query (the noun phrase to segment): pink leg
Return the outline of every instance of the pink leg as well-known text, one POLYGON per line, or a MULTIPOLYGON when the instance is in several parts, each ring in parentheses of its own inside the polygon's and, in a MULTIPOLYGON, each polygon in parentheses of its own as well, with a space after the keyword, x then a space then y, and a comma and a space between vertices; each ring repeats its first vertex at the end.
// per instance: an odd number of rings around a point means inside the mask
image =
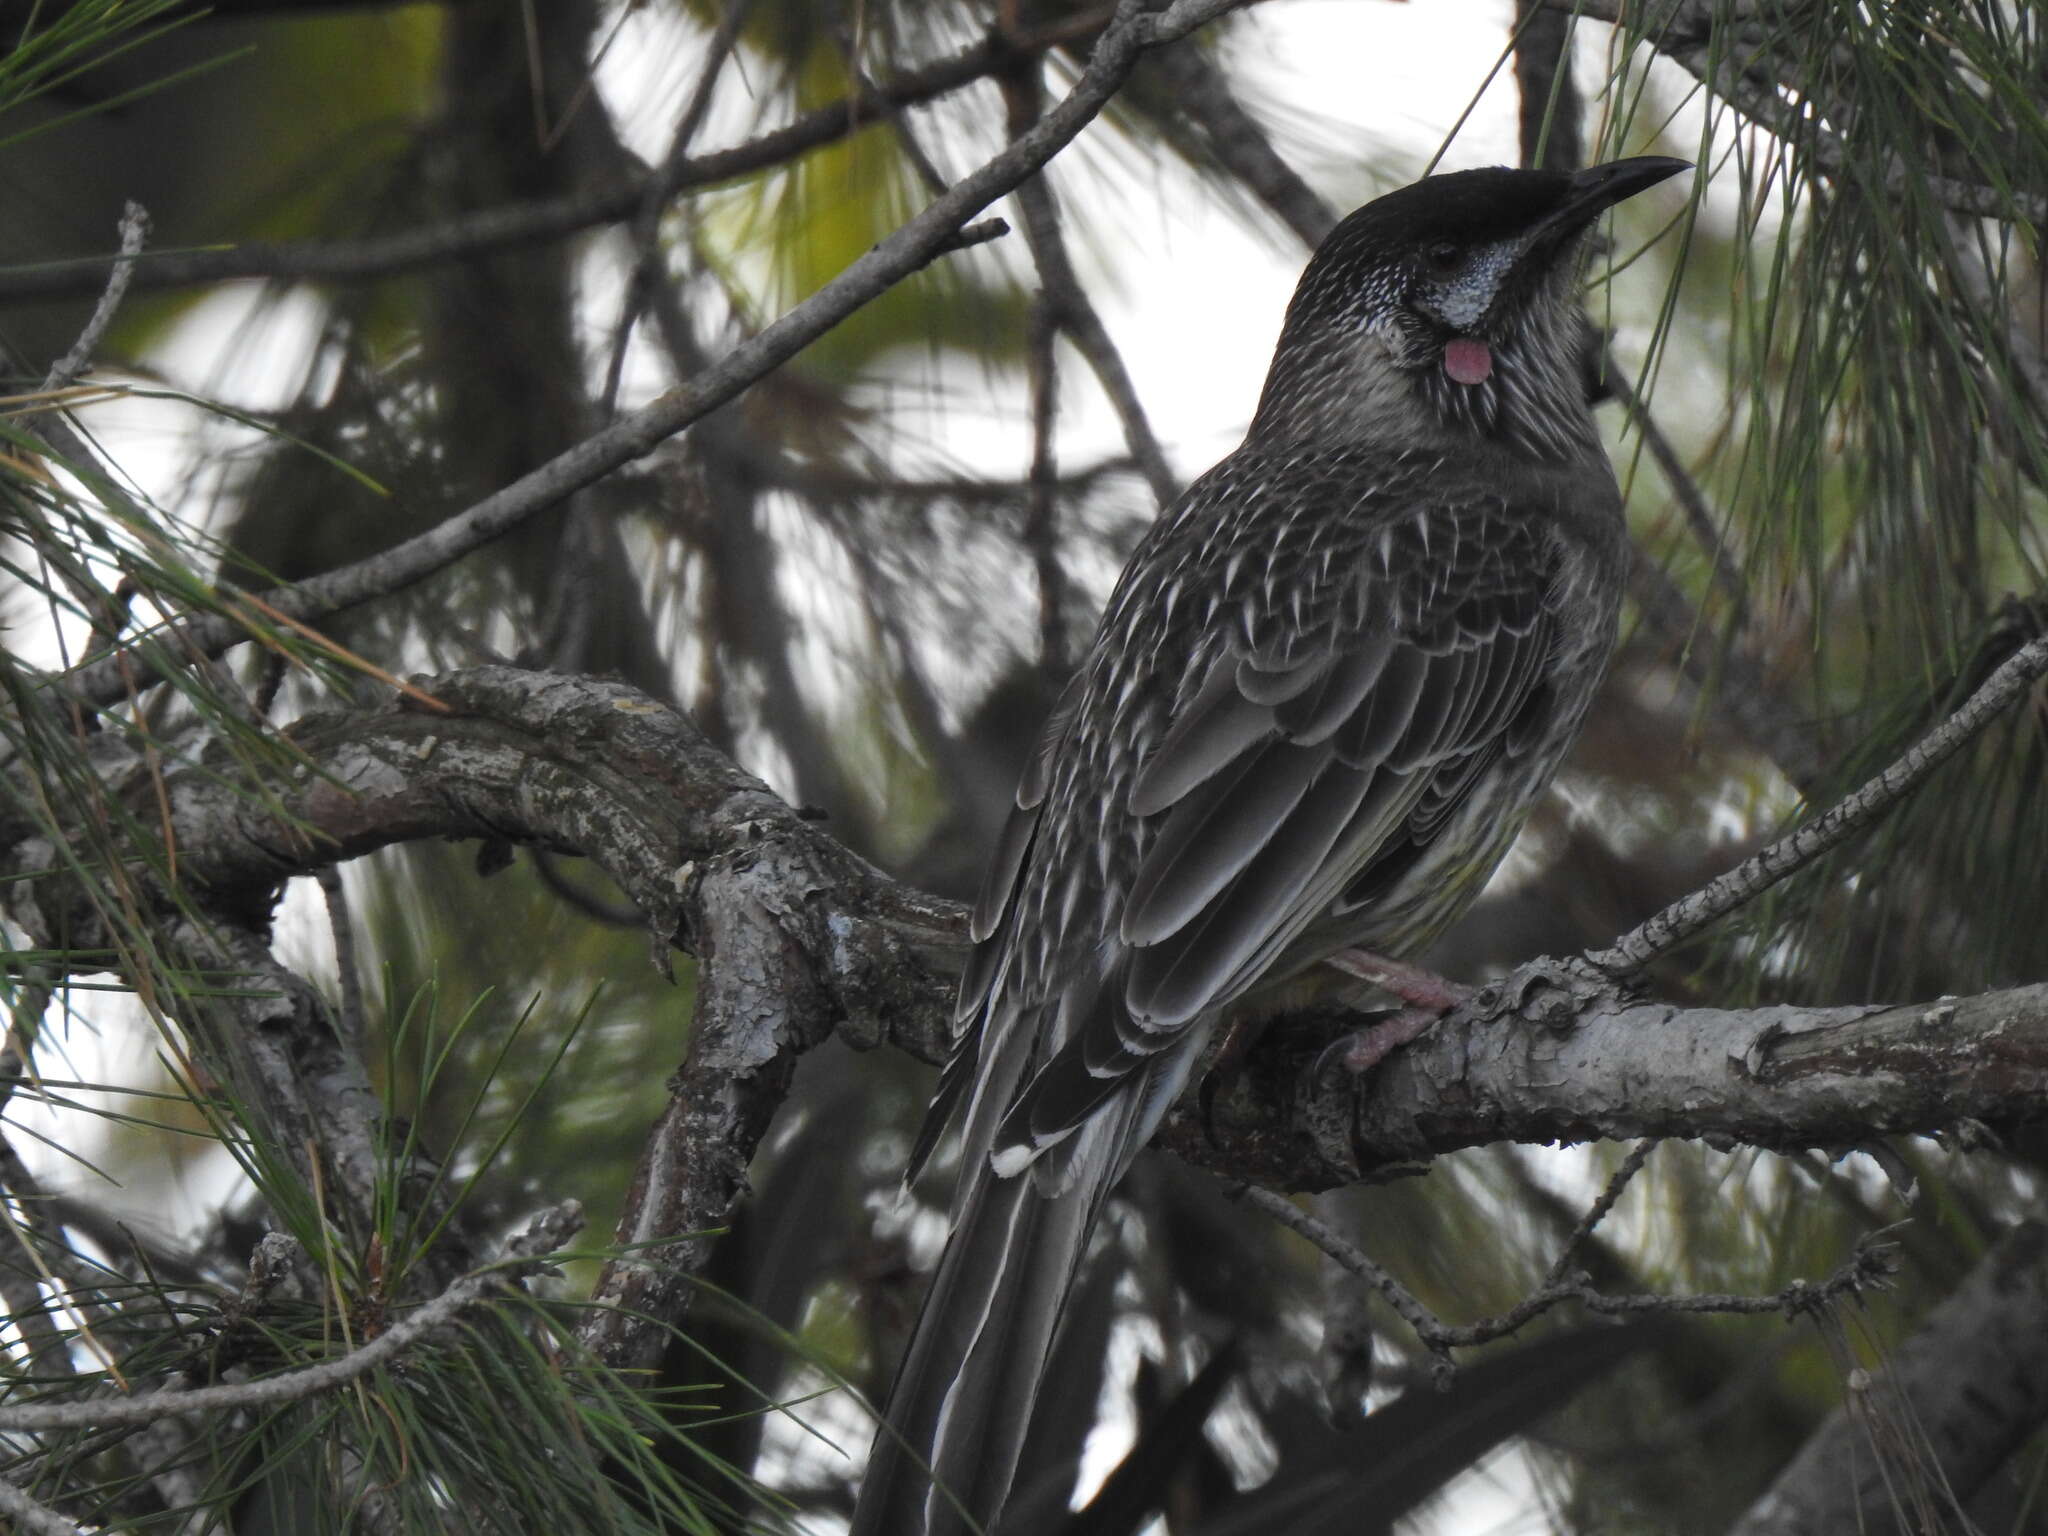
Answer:
POLYGON ((1359 978, 1400 999, 1407 1006, 1372 1025, 1353 1032, 1334 1043, 1325 1054, 1325 1063, 1333 1056, 1354 1076, 1363 1076, 1399 1047, 1412 1041, 1471 995, 1472 989, 1426 970, 1355 948, 1328 956, 1325 963, 1344 973, 1359 978))
POLYGON ((1345 973, 1376 985, 1416 1009, 1427 1010, 1438 1016, 1466 1000, 1472 989, 1424 969, 1387 958, 1368 951, 1353 949, 1340 951, 1326 958, 1324 963, 1345 973))
POLYGON ((1422 1035, 1442 1017, 1443 1010, 1407 1006, 1374 1024, 1358 1030, 1338 1041, 1332 1048, 1345 1070, 1355 1076, 1364 1076, 1395 1050, 1422 1035))

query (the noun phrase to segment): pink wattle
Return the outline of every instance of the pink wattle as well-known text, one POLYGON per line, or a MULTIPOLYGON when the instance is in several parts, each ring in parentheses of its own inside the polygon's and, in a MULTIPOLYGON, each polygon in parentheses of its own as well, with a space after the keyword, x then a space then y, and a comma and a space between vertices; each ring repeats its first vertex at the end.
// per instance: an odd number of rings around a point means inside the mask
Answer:
POLYGON ((1445 345, 1443 356, 1444 371, 1450 379, 1462 385, 1472 386, 1484 382, 1492 372, 1492 360, 1489 348, 1483 341, 1469 338, 1455 338, 1445 345))

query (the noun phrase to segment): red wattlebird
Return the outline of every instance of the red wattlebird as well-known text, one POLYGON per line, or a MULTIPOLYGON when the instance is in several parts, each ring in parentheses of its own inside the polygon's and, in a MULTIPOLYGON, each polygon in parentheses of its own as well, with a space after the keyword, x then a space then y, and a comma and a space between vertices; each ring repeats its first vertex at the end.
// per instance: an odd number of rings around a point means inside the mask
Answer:
POLYGON ((949 1241, 889 1400, 853 1520, 857 1536, 937 1536, 993 1526, 1006 1498, 1062 1305, 1103 1201, 1182 1088, 1216 1023, 1343 948, 1415 956, 1477 896, 1575 737, 1613 646, 1628 551, 1620 498, 1585 398, 1577 278, 1582 235, 1605 208, 1688 167, 1682 161, 1642 157, 1569 173, 1493 169, 1433 177, 1380 198, 1343 220, 1312 259, 1293 299, 1254 421, 1242 446, 1190 486, 1134 554, 1021 782, 973 918, 974 953, 959 991, 963 1033, 912 1166, 963 1104, 964 1159, 949 1241))

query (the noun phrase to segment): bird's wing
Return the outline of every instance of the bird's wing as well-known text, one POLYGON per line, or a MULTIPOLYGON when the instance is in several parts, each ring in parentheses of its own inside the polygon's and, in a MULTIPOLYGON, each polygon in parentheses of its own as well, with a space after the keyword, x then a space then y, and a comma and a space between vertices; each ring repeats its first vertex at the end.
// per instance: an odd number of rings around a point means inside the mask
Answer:
POLYGON ((906 1187, 918 1177, 977 1075, 984 1032, 977 1017, 992 988, 1008 947, 994 937, 1010 907, 1022 871, 1034 845, 1058 750, 1073 722, 1084 692, 1087 673, 1078 670, 1056 701, 1016 787, 1013 804, 996 841, 970 920, 970 937, 975 941, 957 994, 956 1021, 966 1025, 942 1074, 905 1166, 903 1181, 906 1187))
POLYGON ((1323 626, 1273 656, 1242 649, 1215 660, 1129 783, 1130 810, 1148 825, 1144 854, 1125 895, 1117 937, 1126 951, 1118 1006, 1094 1006, 1025 1087, 995 1136, 997 1151, 1036 1152, 1064 1138, 1150 1058, 1259 981, 1316 918, 1358 906, 1431 845, 1498 759, 1518 753, 1546 713, 1545 665, 1557 640, 1549 597, 1556 561, 1537 524, 1494 501, 1428 508, 1389 525, 1354 580, 1364 581, 1363 624, 1323 626))

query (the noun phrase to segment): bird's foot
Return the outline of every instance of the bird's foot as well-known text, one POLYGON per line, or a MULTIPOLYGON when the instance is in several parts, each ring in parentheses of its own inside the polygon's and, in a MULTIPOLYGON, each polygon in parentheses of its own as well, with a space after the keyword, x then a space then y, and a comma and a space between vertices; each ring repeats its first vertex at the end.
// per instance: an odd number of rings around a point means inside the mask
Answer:
POLYGON ((1336 1063, 1352 1076, 1363 1076, 1399 1047, 1410 1042, 1472 995, 1471 989, 1428 970, 1364 950, 1347 949, 1328 956, 1324 964, 1373 985, 1407 1005, 1374 1023, 1349 1033, 1333 1042, 1317 1060, 1317 1072, 1336 1063))
POLYGON ((1327 957, 1324 963, 1346 974, 1368 982, 1402 1001, 1412 1009, 1425 1010, 1439 1016, 1464 1002, 1471 994, 1471 989, 1418 966, 1409 965, 1366 950, 1346 949, 1327 957))
POLYGON ((1354 1077, 1364 1076, 1395 1050, 1419 1037, 1444 1016, 1446 1009, 1411 1006, 1395 1011, 1375 1023, 1346 1034, 1327 1047, 1317 1061, 1315 1070, 1317 1075, 1334 1063, 1354 1077))

